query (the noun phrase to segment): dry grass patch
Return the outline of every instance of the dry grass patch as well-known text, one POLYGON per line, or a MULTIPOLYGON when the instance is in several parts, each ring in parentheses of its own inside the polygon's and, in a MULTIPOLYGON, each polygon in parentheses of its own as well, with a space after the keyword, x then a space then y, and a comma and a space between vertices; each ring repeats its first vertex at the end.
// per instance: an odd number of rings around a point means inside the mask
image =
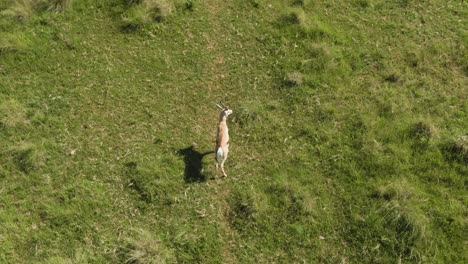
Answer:
POLYGON ((44 11, 65 11, 71 4, 73 0, 14 0, 9 8, 1 12, 1 14, 12 17, 16 19, 21 22, 25 21, 32 17, 36 13, 44 11))
POLYGON ((22 104, 15 100, 11 99, 0 103, 0 125, 7 127, 13 128, 28 124, 29 122, 26 109, 22 104))
POLYGON ((173 263, 177 263, 177 261, 172 250, 168 249, 160 240, 155 238, 149 231, 145 230, 140 230, 136 232, 135 237, 131 237, 126 239, 126 247, 122 250, 126 253, 124 253, 125 263, 140 264, 158 264, 173 263))

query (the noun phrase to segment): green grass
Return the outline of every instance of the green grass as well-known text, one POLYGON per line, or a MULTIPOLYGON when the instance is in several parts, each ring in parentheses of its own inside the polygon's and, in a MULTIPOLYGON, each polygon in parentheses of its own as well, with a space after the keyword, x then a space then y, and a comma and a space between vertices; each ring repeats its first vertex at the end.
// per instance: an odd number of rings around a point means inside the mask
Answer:
POLYGON ((381 0, 347 1, 168 1, 81 0, 71 1, 26 1, 0 0, 0 263, 463 263, 467 261, 467 140, 468 114, 467 5, 464 1, 385 1, 381 0), (228 121, 232 145, 226 166, 227 178, 215 178, 213 152, 219 101, 235 111, 228 121), (44 4, 32 8, 31 2, 44 4))

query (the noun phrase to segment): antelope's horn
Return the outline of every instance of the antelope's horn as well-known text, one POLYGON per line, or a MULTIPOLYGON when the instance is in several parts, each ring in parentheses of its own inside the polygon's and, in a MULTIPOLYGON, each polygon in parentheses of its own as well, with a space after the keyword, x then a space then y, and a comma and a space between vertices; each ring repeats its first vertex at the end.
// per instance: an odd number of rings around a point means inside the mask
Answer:
POLYGON ((222 110, 224 109, 221 105, 217 104, 215 105, 222 110))
POLYGON ((222 102, 221 104, 224 109, 228 109, 228 107, 226 107, 222 102))

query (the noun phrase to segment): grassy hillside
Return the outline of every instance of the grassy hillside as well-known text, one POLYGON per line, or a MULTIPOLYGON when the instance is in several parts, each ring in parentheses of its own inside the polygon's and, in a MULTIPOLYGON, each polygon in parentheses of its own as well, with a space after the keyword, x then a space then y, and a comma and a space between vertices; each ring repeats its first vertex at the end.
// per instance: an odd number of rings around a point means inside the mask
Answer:
POLYGON ((0 263, 466 263, 468 259, 468 191, 468 2, 453 0, 390 0, 274 0, 100 0, 0 0, 0 263), (226 164, 227 178, 215 177, 213 154, 218 113, 217 102, 223 102, 235 111, 228 121, 231 138, 230 156, 226 164))

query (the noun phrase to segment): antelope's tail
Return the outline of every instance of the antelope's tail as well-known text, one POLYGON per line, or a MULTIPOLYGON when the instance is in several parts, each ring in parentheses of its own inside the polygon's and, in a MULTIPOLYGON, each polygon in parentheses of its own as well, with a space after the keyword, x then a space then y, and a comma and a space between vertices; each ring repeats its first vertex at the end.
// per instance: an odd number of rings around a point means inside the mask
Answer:
POLYGON ((218 163, 222 158, 223 156, 223 152, 222 148, 218 148, 216 152, 216 156, 215 158, 218 163))

